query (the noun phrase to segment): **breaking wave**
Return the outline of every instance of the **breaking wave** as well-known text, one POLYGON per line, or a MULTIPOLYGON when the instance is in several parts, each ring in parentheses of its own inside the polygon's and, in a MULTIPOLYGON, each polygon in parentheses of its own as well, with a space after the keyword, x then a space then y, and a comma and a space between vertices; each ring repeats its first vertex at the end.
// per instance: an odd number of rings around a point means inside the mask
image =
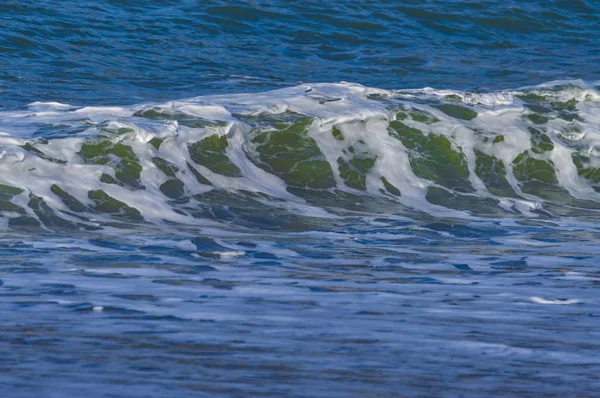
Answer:
POLYGON ((0 112, 0 210, 4 227, 23 229, 47 229, 64 228, 95 229, 139 224, 170 225, 221 222, 244 225, 271 223, 275 227, 291 220, 329 218, 349 213, 418 214, 449 217, 534 217, 585 216, 600 209, 600 94, 595 86, 581 81, 561 81, 518 90, 482 93, 429 89, 388 91, 350 83, 309 84, 258 94, 206 96, 159 104, 145 104, 128 107, 79 107, 57 103, 32 103, 27 110, 0 112))

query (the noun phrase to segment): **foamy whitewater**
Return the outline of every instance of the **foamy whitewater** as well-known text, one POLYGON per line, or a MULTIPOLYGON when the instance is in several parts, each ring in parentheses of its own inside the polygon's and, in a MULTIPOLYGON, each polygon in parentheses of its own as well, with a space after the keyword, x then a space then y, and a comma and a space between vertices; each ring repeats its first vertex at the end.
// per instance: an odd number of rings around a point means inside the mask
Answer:
POLYGON ((1 397, 400 397, 596 397, 600 388, 600 267, 600 37, 598 33, 599 6, 591 1, 363 1, 297 2, 265 1, 150 2, 145 0, 57 2, 27 0, 0 4, 0 359, 1 397))
POLYGON ((31 103, 26 111, 2 112, 0 181, 3 193, 3 222, 5 226, 52 231, 53 227, 92 230, 120 222, 125 229, 149 223, 161 228, 179 230, 179 224, 201 227, 230 223, 210 210, 213 201, 246 201, 265 210, 265 220, 277 212, 292 216, 326 218, 336 217, 342 209, 390 214, 409 212, 474 220, 483 217, 547 219, 553 215, 588 218, 598 210, 600 171, 598 118, 600 95, 595 88, 579 81, 563 81, 514 91, 477 94, 435 89, 386 91, 349 83, 304 85, 253 95, 206 96, 159 104, 146 104, 128 107, 78 107, 57 103, 31 103))

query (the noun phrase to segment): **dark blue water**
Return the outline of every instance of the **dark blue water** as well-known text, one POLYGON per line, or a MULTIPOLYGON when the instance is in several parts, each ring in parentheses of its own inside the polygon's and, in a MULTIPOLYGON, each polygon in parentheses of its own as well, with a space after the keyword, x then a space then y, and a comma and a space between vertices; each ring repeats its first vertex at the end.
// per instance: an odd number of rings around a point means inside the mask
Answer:
POLYGON ((0 91, 2 108, 16 108, 34 101, 57 101, 81 105, 102 104, 129 104, 150 101, 163 101, 203 94, 259 91, 306 82, 328 82, 349 81, 382 88, 399 88, 508 89, 560 79, 596 79, 600 71, 600 36, 597 26, 600 9, 595 1, 408 1, 239 1, 81 1, 75 2, 35 1, 7 1, 0 3, 0 91))
POLYGON ((359 397, 594 397, 598 395, 600 366, 600 227, 600 3, 591 0, 551 1, 446 0, 382 1, 168 1, 164 0, 0 1, 0 396, 5 397, 359 397))

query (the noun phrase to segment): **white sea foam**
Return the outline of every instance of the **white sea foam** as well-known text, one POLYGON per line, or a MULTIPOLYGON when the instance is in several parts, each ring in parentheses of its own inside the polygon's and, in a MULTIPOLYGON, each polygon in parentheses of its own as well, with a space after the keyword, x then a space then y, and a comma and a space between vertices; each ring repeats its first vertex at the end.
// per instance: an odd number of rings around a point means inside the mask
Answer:
POLYGON ((539 304, 554 305, 569 305, 576 304, 580 303, 580 301, 576 299, 547 299, 539 297, 530 297, 530 300, 535 303, 539 304))
MULTIPOLYGON (((128 107, 73 107, 67 104, 34 102, 25 110, 0 112, 0 172, 0 183, 24 191, 7 200, 24 209, 29 217, 40 221, 40 216, 27 205, 32 195, 41 198, 63 218, 73 221, 77 219, 52 188, 58 186, 88 207, 95 205, 88 192, 100 190, 140 212, 146 220, 159 224, 164 222, 191 223, 196 221, 174 208, 160 187, 171 178, 155 165, 155 158, 160 157, 174 166, 174 176, 182 182, 186 196, 202 195, 214 189, 232 192, 254 192, 278 199, 256 198, 259 203, 303 216, 332 217, 332 213, 291 193, 285 178, 257 166, 256 145, 251 138, 257 128, 269 131, 277 123, 291 122, 300 115, 314 119, 306 131, 330 166, 338 189, 354 194, 381 197, 437 216, 466 218, 470 212, 444 204, 433 204, 427 197, 429 190, 440 185, 433 177, 426 177, 415 169, 414 160, 427 155, 406 147, 406 143, 389 135, 390 123, 398 118, 398 109, 429 115, 429 121, 411 117, 401 120, 406 126, 447 139, 453 151, 464 157, 474 197, 498 200, 498 208, 510 213, 534 217, 543 210, 546 197, 527 187, 515 170, 515 161, 525 153, 535 162, 551 165, 558 185, 573 198, 594 202, 600 201, 595 180, 589 178, 575 162, 573 156, 582 156, 589 169, 600 168, 599 94, 596 89, 580 81, 560 81, 514 91, 475 93, 431 89, 391 91, 365 87, 355 83, 305 84, 264 93, 204 96, 158 104, 147 104, 128 107), (141 168, 139 183, 145 190, 102 182, 103 175, 118 178, 113 165, 120 160, 109 154, 103 162, 90 163, 81 156, 81 147, 101 135, 107 140, 130 147, 141 168), (193 160, 188 150, 190 144, 214 135, 227 138, 226 157, 241 173, 237 176, 227 176, 193 160), (506 171, 504 178, 518 197, 493 194, 481 173, 478 152, 496 159, 506 171), (373 165, 365 174, 364 191, 350 185, 340 170, 340 162, 350 164, 357 155, 354 151, 374 159, 373 165), (207 125, 191 126, 177 120, 144 118, 143 112, 148 109, 210 121, 207 125), (527 102, 526 94, 546 98, 550 113, 539 116, 527 102), (441 103, 473 110, 475 116, 465 120, 438 108, 441 103), (540 133, 548 139, 553 148, 541 150, 537 147, 540 133), (188 164, 212 184, 198 183, 188 164), (397 196, 390 195, 384 180, 402 194, 397 196), (531 115, 544 118, 541 126, 528 120, 531 115), (334 126, 345 137, 340 141, 332 133, 334 126), (151 145, 154 139, 163 140, 159 150, 151 145), (561 114, 563 108, 574 114, 570 116, 561 114), (258 126, 252 120, 266 120, 258 126), (48 130, 40 132, 40 125, 48 130)), ((90 221, 80 221, 95 226, 103 215, 84 214, 90 221)), ((15 218, 15 211, 3 211, 3 218, 15 218)), ((443 187, 452 193, 454 187, 443 187)))

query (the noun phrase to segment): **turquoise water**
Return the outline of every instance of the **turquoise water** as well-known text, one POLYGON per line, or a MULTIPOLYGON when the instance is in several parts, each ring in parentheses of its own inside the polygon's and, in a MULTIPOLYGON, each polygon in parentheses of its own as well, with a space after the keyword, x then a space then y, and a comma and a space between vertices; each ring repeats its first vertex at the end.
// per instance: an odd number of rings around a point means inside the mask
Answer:
POLYGON ((0 5, 0 312, 0 381, 4 397, 89 397, 340 396, 595 396, 599 388, 598 242, 600 237, 600 119, 598 6, 590 1, 505 2, 494 1, 334 2, 153 2, 141 1, 9 2, 0 5))

